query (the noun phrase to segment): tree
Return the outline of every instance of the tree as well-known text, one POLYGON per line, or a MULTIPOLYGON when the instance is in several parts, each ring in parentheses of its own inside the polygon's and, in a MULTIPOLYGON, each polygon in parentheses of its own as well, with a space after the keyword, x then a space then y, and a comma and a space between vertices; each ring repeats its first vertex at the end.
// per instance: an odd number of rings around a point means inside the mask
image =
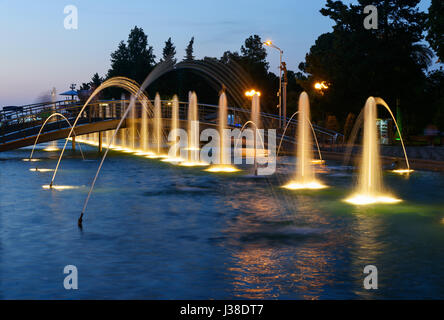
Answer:
POLYGON ((366 30, 363 25, 364 15, 363 10, 366 5, 375 4, 370 0, 359 0, 357 5, 346 5, 339 1, 328 0, 325 7, 320 12, 334 21, 333 31, 319 36, 307 55, 304 63, 300 65, 301 70, 308 75, 308 79, 298 81, 309 92, 316 109, 323 110, 323 118, 332 113, 342 122, 350 111, 357 115, 369 95, 382 97, 393 107, 400 100, 404 119, 408 121, 411 127, 418 127, 423 119, 414 115, 416 106, 420 103, 426 78, 425 72, 431 62, 432 52, 421 43, 426 25, 426 15, 417 9, 418 0, 385 0, 377 3, 379 20, 378 29, 366 30), (330 86, 322 97, 313 88, 313 84, 320 80, 329 82, 330 86))
POLYGON ((242 45, 240 50, 243 58, 249 62, 249 63, 259 65, 266 70, 268 70, 268 63, 266 60, 267 54, 266 50, 263 45, 261 38, 257 35, 253 35, 246 39, 244 45, 242 45))
POLYGON ((90 88, 94 89, 93 90, 100 86, 104 80, 104 79, 100 77, 98 73, 95 73, 92 78, 90 82, 89 83, 90 88))
POLYGON ((429 7, 428 22, 428 32, 427 39, 431 46, 435 51, 440 59, 441 62, 444 63, 444 2, 441 0, 432 0, 431 6, 429 7))
POLYGON ((144 81, 147 75, 151 72, 154 67, 155 63, 155 56, 153 53, 153 47, 148 45, 147 36, 144 32, 142 28, 135 27, 131 31, 128 38, 127 45, 129 55, 130 65, 130 72, 131 78, 138 82, 140 84, 144 81))
POLYGON ((424 92, 424 103, 427 107, 427 112, 428 114, 427 119, 428 123, 426 124, 432 123, 438 126, 438 127, 442 132, 444 129, 444 71, 440 70, 434 70, 428 74, 426 85, 424 92))
POLYGON ((166 59, 171 58, 174 62, 175 64, 176 60, 174 57, 176 53, 176 50, 174 45, 170 37, 165 43, 165 47, 163 49, 163 60, 168 60, 166 59))
POLYGON ((153 48, 148 45, 147 37, 142 28, 135 27, 131 30, 126 45, 124 41, 120 42, 117 50, 111 54, 111 67, 108 72, 107 77, 108 78, 116 76, 124 76, 133 79, 139 83, 143 82, 143 81, 149 73, 154 67, 155 63, 155 56, 153 53, 153 48))
POLYGON ((184 58, 185 61, 191 61, 195 58, 193 54, 194 48, 193 50, 194 40, 194 36, 193 36, 190 41, 185 50, 186 54, 184 58))
POLYGON ((111 54, 111 67, 108 72, 107 78, 111 78, 117 76, 129 76, 131 71, 130 70, 130 58, 128 49, 124 41, 121 41, 118 46, 118 49, 111 54))

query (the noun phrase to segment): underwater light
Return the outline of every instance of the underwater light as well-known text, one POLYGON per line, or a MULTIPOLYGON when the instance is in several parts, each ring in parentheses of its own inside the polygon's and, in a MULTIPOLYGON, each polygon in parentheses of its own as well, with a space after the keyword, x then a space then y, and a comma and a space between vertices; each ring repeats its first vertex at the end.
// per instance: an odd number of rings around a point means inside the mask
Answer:
POLYGON ((185 160, 179 157, 168 157, 161 160, 162 162, 175 163, 182 162, 185 160))
POLYGON ((393 170, 390 170, 390 172, 398 174, 408 174, 414 172, 414 170, 412 169, 397 169, 393 170))
POLYGON ((53 169, 37 168, 33 168, 29 169, 29 171, 36 172, 51 172, 55 170, 53 169))
POLYGON ((215 173, 227 173, 238 172, 241 170, 231 165, 214 165, 207 169, 205 169, 205 171, 215 173))
POLYGON ((345 202, 356 205, 367 205, 380 203, 387 204, 391 204, 398 203, 402 201, 401 199, 397 199, 388 195, 384 196, 376 196, 364 194, 355 194, 349 198, 345 199, 345 202))
POLYGON ((328 186, 324 185, 318 181, 304 182, 290 181, 290 182, 283 186, 282 187, 289 190, 293 190, 312 189, 319 189, 328 188, 326 187, 328 186))
POLYGON ((187 167, 202 166, 208 166, 209 164, 205 162, 193 161, 184 161, 186 162, 182 162, 178 165, 187 167))
POLYGON ((51 185, 53 186, 47 185, 43 185, 42 188, 45 189, 63 190, 76 189, 80 187, 78 186, 61 185, 51 185))

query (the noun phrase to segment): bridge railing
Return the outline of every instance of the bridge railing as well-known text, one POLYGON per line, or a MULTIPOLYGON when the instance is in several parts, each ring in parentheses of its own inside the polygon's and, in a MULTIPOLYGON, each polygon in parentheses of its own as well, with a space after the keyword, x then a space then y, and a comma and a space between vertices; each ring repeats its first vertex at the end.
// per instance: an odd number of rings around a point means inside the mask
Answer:
MULTIPOLYGON (((42 103, 23 106, 21 110, 13 111, 0 111, 0 144, 12 140, 23 138, 30 134, 40 127, 49 116, 54 113, 61 113, 72 123, 79 113, 83 105, 78 101, 66 100, 48 103, 42 103)), ((80 123, 88 123, 113 119, 120 119, 123 113, 130 103, 130 100, 101 100, 91 102, 80 117, 80 123)), ((343 140, 343 135, 339 133, 314 125, 313 126, 321 146, 322 145, 330 147, 334 145, 341 144, 343 140)), ((228 107, 228 125, 239 128, 247 121, 251 119, 251 110, 243 108, 228 107)), ((218 105, 198 104, 199 118, 200 122, 216 124, 218 116, 218 105)), ((278 128, 279 120, 279 116, 266 113, 261 113, 261 128, 278 128)), ((297 120, 293 119, 289 122, 284 139, 287 143, 294 143, 297 127, 297 120)), ((171 118, 172 110, 170 100, 162 100, 162 118, 166 119, 171 118)), ((64 128, 68 125, 63 121, 55 117, 54 121, 51 121, 46 131, 64 128)), ((186 120, 188 111, 188 102, 179 102, 179 120, 186 120)), ((136 102, 135 115, 137 118, 141 117, 141 113, 143 108, 140 102, 136 102)), ((278 129, 277 134, 279 138, 284 134, 283 129, 278 129)), ((149 110, 152 116, 153 111, 150 107, 149 110)), ((151 101, 152 106, 155 101, 151 101)))

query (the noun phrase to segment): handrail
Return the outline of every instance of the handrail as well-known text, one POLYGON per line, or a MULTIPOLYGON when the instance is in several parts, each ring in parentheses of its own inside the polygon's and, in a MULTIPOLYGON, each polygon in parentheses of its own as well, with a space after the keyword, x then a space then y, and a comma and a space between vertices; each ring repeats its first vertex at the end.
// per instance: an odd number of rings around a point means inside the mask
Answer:
MULTIPOLYGON (((22 110, 0 111, 0 143, 10 141, 7 136, 12 135, 17 136, 17 134, 23 133, 22 139, 25 136, 25 131, 30 130, 39 125, 46 119, 46 113, 52 113, 57 112, 64 113, 69 118, 75 118, 78 114, 82 105, 80 101, 65 100, 60 101, 32 104, 23 106, 22 110)), ((85 118, 90 122, 102 121, 106 119, 115 119, 120 117, 122 105, 129 104, 130 100, 99 100, 90 104, 85 118), (111 117, 106 117, 103 106, 111 104, 114 111, 111 117), (94 116, 90 115, 94 112, 94 116)), ((233 114, 238 117, 237 123, 241 124, 248 120, 251 112, 248 108, 228 107, 228 110, 233 114)), ((200 118, 207 118, 208 115, 216 113, 218 105, 202 104, 198 104, 200 118)), ((313 125, 314 129, 319 133, 329 137, 333 140, 337 140, 338 137, 343 137, 343 134, 328 129, 313 125)), ((279 120, 279 116, 272 114, 261 112, 262 121, 269 125, 265 127, 273 127, 277 125, 275 122, 279 120)), ((183 112, 189 102, 179 102, 180 118, 184 119, 186 112, 183 112)), ((291 129, 289 130, 290 134, 297 124, 297 120, 293 119, 288 119, 291 129)), ((165 118, 168 118, 170 110, 167 108, 162 108, 165 118)), ((171 100, 161 100, 162 104, 168 104, 171 100)), ((206 122, 213 122, 214 119, 205 119, 206 122)), ((217 121, 215 116, 214 121, 217 121)))

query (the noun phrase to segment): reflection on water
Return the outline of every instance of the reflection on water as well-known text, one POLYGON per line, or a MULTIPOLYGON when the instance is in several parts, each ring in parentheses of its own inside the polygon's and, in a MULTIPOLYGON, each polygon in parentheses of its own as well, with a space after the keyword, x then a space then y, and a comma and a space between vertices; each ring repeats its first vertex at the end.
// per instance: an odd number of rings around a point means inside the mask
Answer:
MULTIPOLYGON (((247 168, 236 174, 217 175, 201 171, 203 167, 180 167, 159 161, 111 151, 92 197, 83 230, 79 231, 76 222, 89 185, 98 165, 96 149, 87 146, 86 157, 92 161, 81 161, 75 153, 68 153, 58 177, 59 186, 76 187, 52 191, 41 188, 51 179, 51 171, 30 172, 36 163, 22 161, 30 150, 19 150, 1 154, 0 213, 0 266, 2 273, 0 292, 3 298, 110 298, 133 299, 206 299, 214 298, 283 299, 406 298, 444 298, 444 252, 440 249, 444 244, 444 230, 441 196, 444 190, 444 179, 438 174, 415 172, 408 179, 391 174, 386 177, 387 183, 404 200, 401 204, 358 207, 347 205, 341 200, 349 194, 354 176, 350 168, 328 166, 320 168, 317 174, 330 187, 322 190, 291 191, 280 188, 294 169, 294 159, 286 158, 275 176, 258 179, 251 176, 247 168), (82 290, 69 294, 61 284, 61 271, 66 264, 75 264, 82 273, 82 290), (377 265, 379 273, 379 289, 375 292, 365 290, 362 286, 364 265, 377 265)), ((50 169, 55 167, 56 160, 40 149, 36 151, 40 167, 50 169)))
POLYGON ((334 267, 334 248, 341 245, 341 239, 331 237, 328 227, 328 219, 318 211, 315 200, 296 194, 293 199, 285 199, 292 211, 282 216, 282 203, 278 202, 276 198, 265 195, 257 190, 253 190, 232 197, 227 203, 236 208, 240 207, 250 215, 239 215, 225 231, 230 234, 231 244, 237 250, 233 250, 232 265, 228 265, 228 270, 233 279, 232 284, 235 297, 250 299, 270 299, 285 298, 318 299, 323 295, 325 288, 333 284, 335 280, 334 267))

